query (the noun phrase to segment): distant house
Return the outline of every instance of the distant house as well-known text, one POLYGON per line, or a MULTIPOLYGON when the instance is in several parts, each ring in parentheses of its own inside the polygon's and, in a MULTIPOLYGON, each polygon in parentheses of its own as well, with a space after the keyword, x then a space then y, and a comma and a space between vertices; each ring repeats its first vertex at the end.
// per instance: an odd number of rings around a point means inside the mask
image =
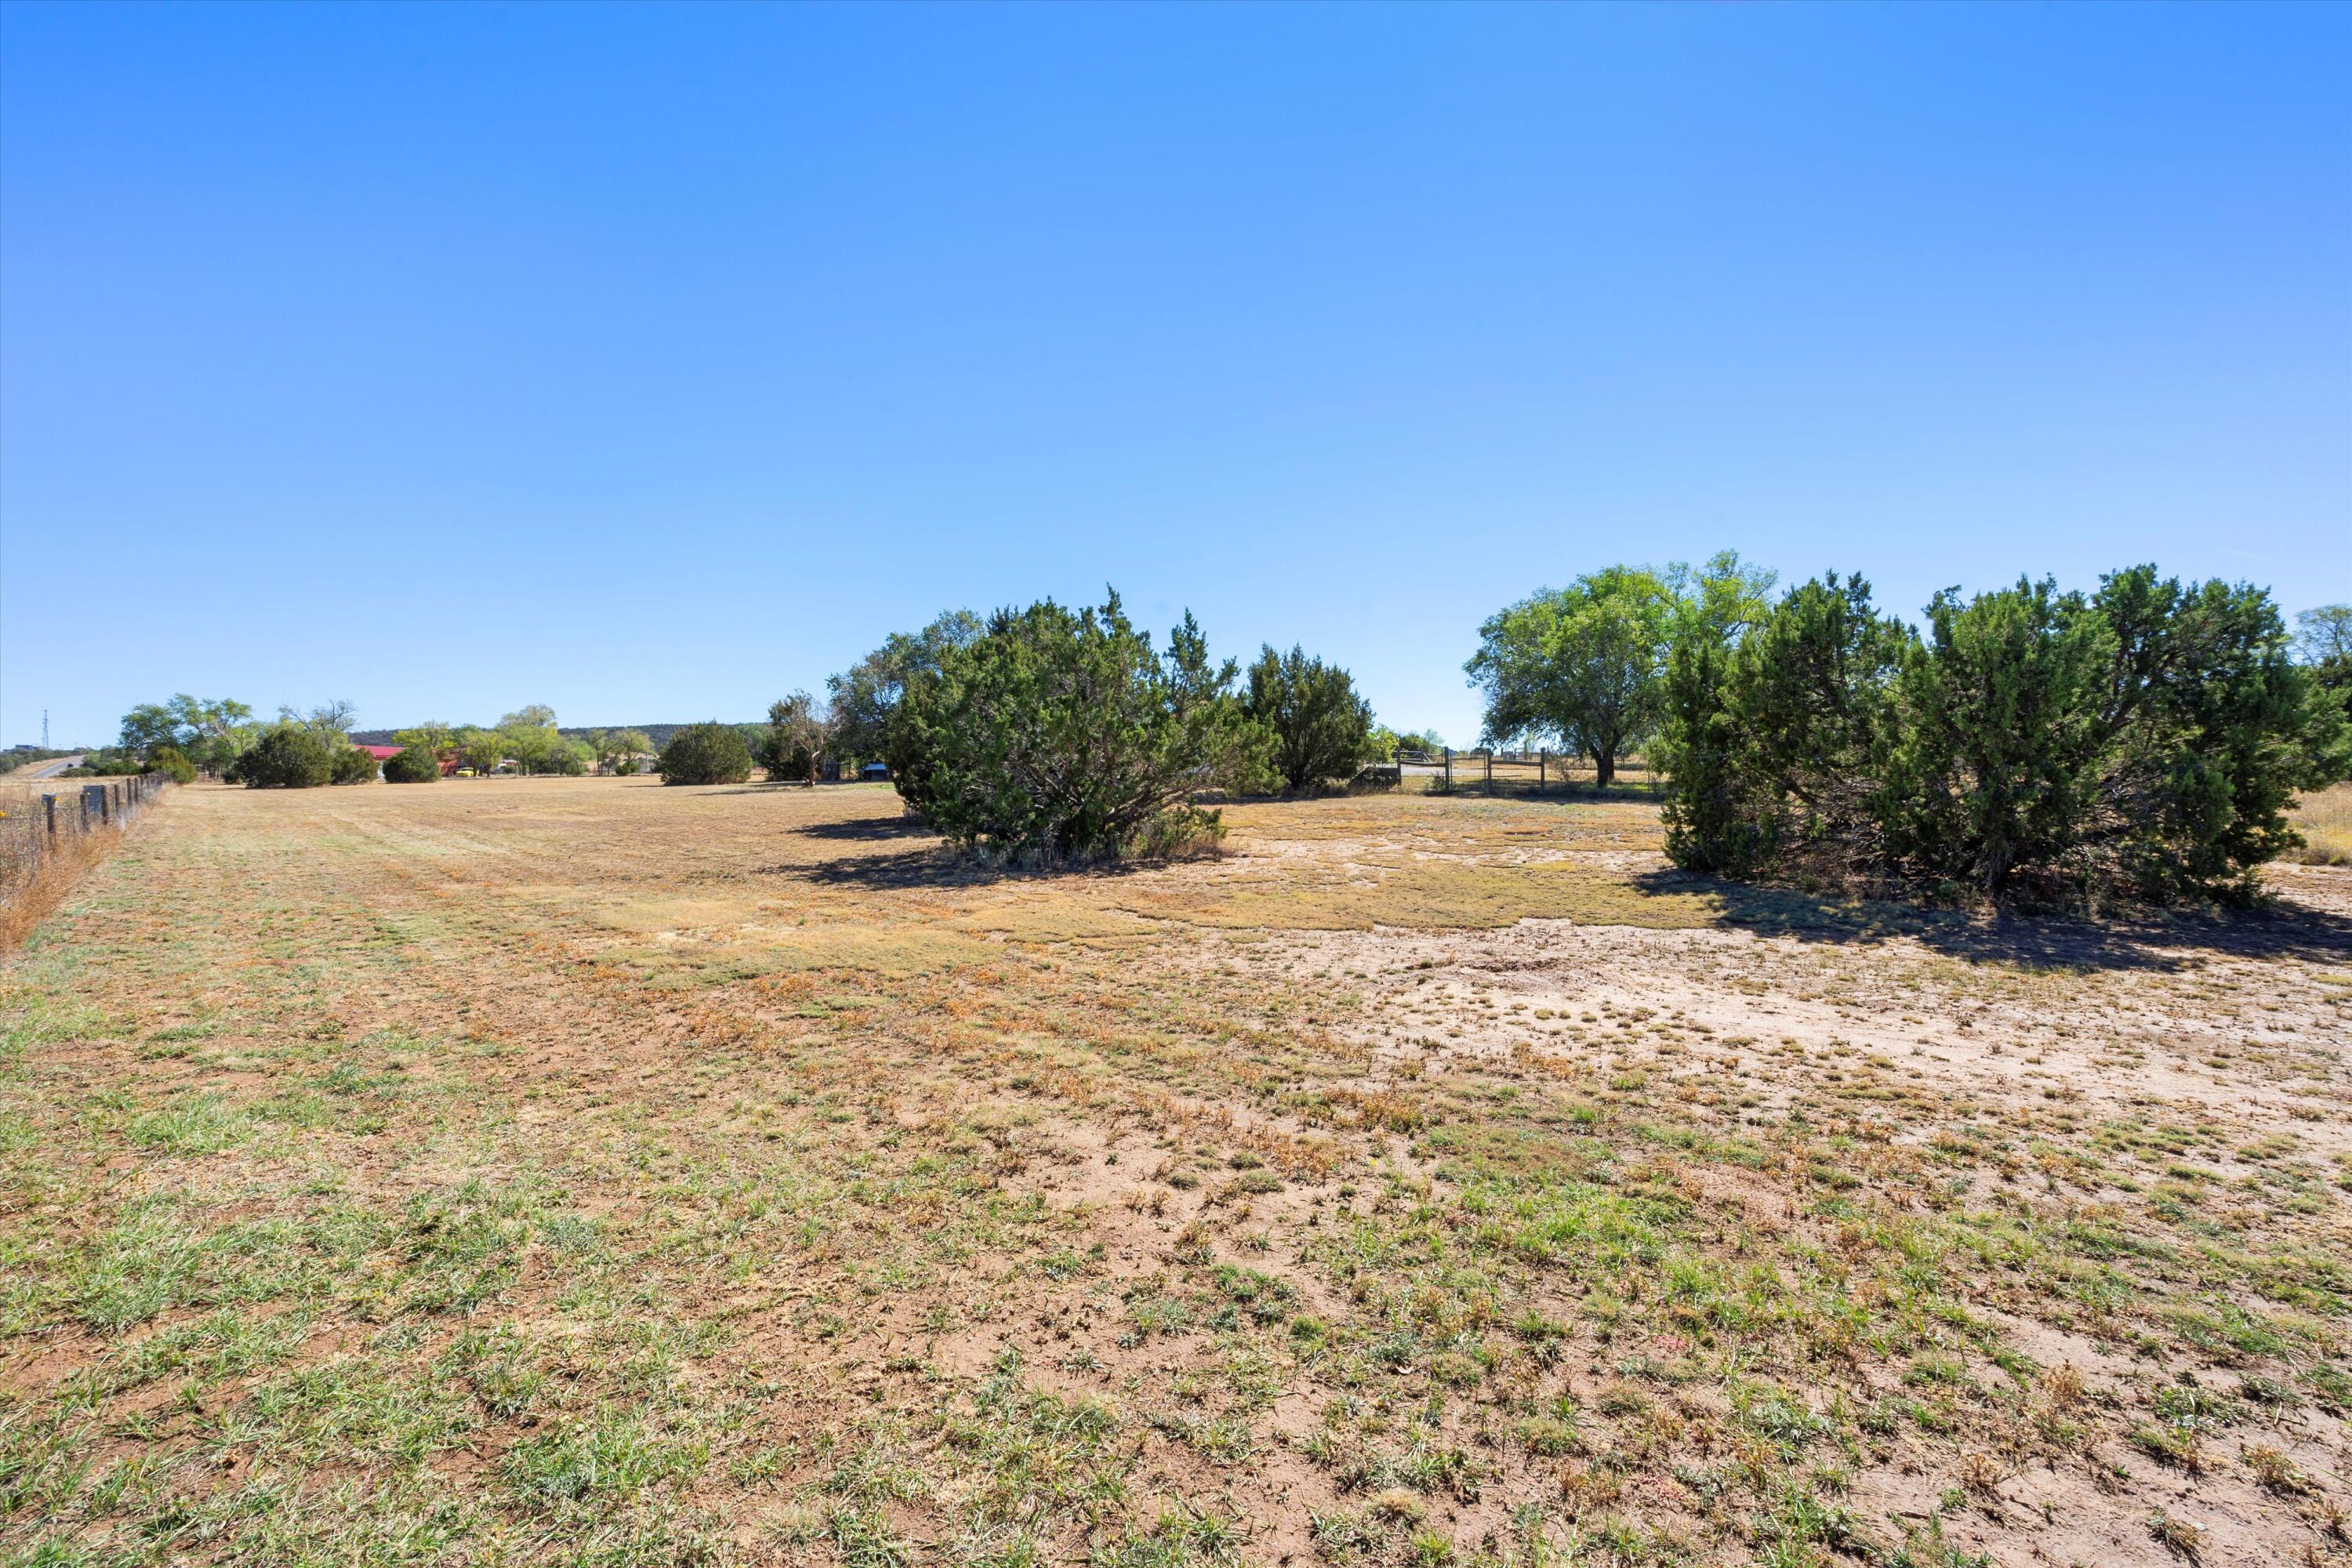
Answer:
POLYGON ((380 763, 398 754, 404 749, 397 746, 353 742, 355 748, 371 755, 380 763))

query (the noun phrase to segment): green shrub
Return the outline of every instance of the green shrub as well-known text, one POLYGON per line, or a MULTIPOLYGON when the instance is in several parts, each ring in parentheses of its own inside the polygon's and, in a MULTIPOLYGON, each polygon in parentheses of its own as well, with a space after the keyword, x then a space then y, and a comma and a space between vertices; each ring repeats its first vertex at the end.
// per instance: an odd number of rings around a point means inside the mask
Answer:
POLYGON ((1067 859, 1178 852, 1222 836, 1219 819, 1189 805, 1192 792, 1216 784, 1246 747, 1252 728, 1231 692, 1236 666, 1211 667, 1203 640, 1189 614, 1162 656, 1129 623, 1114 593, 1099 609, 1067 610, 1050 600, 994 615, 980 636, 940 647, 931 668, 911 670, 889 721, 888 762, 899 794, 924 820, 951 839, 1003 858, 1067 859))
MULTIPOLYGON (((1298 646, 1283 655, 1268 645, 1248 672, 1243 711, 1265 732, 1270 747, 1269 763, 1288 791, 1297 792, 1350 776, 1375 752, 1371 742, 1372 713, 1346 670, 1307 657, 1298 646)), ((1394 740, 1389 737, 1388 754, 1393 756, 1394 740)))
POLYGON ((147 756, 145 771, 162 773, 169 777, 176 784, 184 784, 192 783, 196 775, 196 769, 192 760, 177 746, 166 744, 152 748, 147 756))
POLYGON ((2252 896, 2252 869, 2300 842, 2284 816, 2295 795, 2341 778, 2352 763, 2352 732, 2336 703, 2290 658, 2284 627, 2266 593, 2246 585, 2185 585, 2142 565, 2106 576, 2095 595, 2061 594, 2046 580, 1963 599, 1945 593, 1928 605, 1926 637, 1874 613, 1860 578, 1801 584, 1736 642, 1688 638, 1670 658, 1660 759, 1673 776, 1665 806, 1668 855, 1686 868, 1727 874, 1851 874, 1995 901, 2082 906, 2121 896, 2156 901, 2252 896))
POLYGON ((437 753, 426 747, 412 745, 404 748, 383 763, 383 775, 387 783, 408 784, 437 782, 442 775, 437 753))
POLYGON ((78 765, 63 772, 60 776, 125 776, 143 772, 143 766, 137 754, 122 747, 108 747, 87 752, 78 765))
POLYGON ((378 760, 370 752, 346 742, 334 752, 331 766, 331 783, 338 784, 354 784, 373 782, 379 777, 380 766, 378 760))
POLYGON ((713 721, 681 727, 661 752, 656 766, 666 784, 703 784, 740 783, 749 779, 753 760, 740 732, 736 728, 713 721))
POLYGON ((1668 660, 1662 729, 1654 754, 1673 780, 1664 807, 1667 854, 1685 868, 1739 877, 1811 858, 1865 858, 1875 836, 1877 763, 1894 723, 1892 686, 1912 638, 1900 623, 1874 613, 1867 583, 1855 575, 1841 583, 1832 576, 1800 584, 1739 637, 1685 624, 1668 660))
POLYGON ((286 719, 266 727, 232 767, 232 779, 251 787, 313 787, 328 784, 334 777, 337 753, 348 746, 340 736, 286 719))

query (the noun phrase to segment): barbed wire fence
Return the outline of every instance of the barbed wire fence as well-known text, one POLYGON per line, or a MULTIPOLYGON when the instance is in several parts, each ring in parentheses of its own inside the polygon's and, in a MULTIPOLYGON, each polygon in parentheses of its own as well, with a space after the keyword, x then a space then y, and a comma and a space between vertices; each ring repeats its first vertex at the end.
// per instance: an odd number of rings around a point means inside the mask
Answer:
POLYGON ((158 800, 172 783, 167 774, 152 773, 94 780, 40 781, 37 784, 0 784, 0 903, 12 902, 40 884, 51 870, 88 862, 158 800))

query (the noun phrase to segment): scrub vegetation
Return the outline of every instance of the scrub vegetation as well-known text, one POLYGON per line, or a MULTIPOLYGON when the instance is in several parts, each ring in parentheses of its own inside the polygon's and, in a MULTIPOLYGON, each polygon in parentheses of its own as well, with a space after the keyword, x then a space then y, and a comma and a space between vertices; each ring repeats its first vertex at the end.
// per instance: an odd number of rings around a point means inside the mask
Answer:
POLYGON ((0 1557, 45 1563, 1538 1564, 2323 1563, 2347 1560, 2352 1318, 2352 871, 2273 865, 2266 910, 2085 923, 1986 918, 1688 877, 1667 863, 1652 805, 1383 795, 1228 804, 1218 858, 1044 876, 973 859, 909 818, 890 789, 551 777, 425 789, 175 790, 0 973, 0 1557))

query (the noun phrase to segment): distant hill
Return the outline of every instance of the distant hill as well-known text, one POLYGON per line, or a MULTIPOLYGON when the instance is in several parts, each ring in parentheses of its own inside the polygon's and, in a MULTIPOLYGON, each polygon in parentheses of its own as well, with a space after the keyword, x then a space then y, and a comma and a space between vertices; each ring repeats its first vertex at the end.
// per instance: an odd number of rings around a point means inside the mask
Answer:
MULTIPOLYGON (((586 726, 558 726, 558 733, 569 739, 583 739, 598 731, 621 730, 636 730, 646 734, 656 749, 666 746, 677 731, 694 721, 685 721, 586 726)), ((352 731, 349 738, 356 743, 384 745, 394 744, 395 729, 352 731)), ((756 725, 760 721, 738 721, 756 725)))

